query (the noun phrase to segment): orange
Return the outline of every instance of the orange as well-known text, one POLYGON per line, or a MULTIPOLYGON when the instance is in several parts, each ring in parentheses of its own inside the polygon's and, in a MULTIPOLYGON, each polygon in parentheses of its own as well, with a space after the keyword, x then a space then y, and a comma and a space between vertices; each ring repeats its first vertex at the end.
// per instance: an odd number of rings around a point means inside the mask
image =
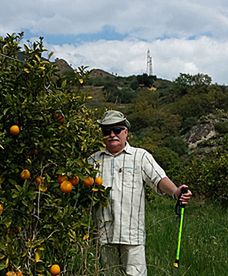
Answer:
POLYGON ((50 272, 52 275, 56 275, 60 274, 60 270, 61 272, 60 267, 58 264, 53 264, 50 268, 50 272))
POLYGON ((41 176, 37 176, 35 180, 35 183, 38 185, 42 185, 44 182, 44 178, 41 176))
POLYGON ((65 175, 58 175, 57 180, 58 178, 58 183, 60 184, 64 181, 68 180, 68 177, 65 175))
POLYGON ((102 185, 103 181, 101 176, 97 176, 95 179, 95 184, 100 185, 102 185))
POLYGON ((58 114, 57 119, 60 123, 64 123, 65 119, 63 115, 59 115, 58 114))
POLYGON ((4 208, 3 204, 0 203, 0 214, 1 216, 4 210, 4 208))
POLYGON ((23 273, 21 271, 17 271, 16 274, 18 276, 23 276, 23 273))
POLYGON ((21 173, 20 174, 20 178, 24 180, 29 179, 31 176, 30 171, 27 169, 23 169, 21 173))
POLYGON ((10 128, 10 134, 15 135, 15 136, 19 134, 20 133, 20 129, 18 125, 12 125, 10 128))
POLYGON ((94 182, 94 178, 89 176, 85 177, 83 180, 83 184, 87 187, 92 186, 94 182))
POLYGON ((69 181, 73 184, 71 185, 75 186, 79 183, 79 179, 80 180, 78 176, 75 176, 69 179, 69 181))
POLYGON ((17 274, 13 271, 8 271, 6 274, 6 276, 17 276, 17 274))
POLYGON ((64 123, 65 118, 63 113, 61 112, 56 112, 54 115, 54 116, 60 123, 64 123))
POLYGON ((89 239, 89 233, 86 233, 83 237, 84 242, 85 241, 89 239))
POLYGON ((72 192, 73 186, 71 182, 67 180, 63 181, 60 185, 60 188, 63 193, 68 193, 72 192))

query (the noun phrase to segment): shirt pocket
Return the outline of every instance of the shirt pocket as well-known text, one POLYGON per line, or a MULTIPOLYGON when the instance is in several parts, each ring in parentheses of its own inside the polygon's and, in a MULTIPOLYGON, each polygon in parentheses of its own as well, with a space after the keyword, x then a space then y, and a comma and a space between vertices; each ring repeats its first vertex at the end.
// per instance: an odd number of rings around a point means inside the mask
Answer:
POLYGON ((140 169, 136 167, 135 168, 131 167, 124 167, 123 170, 123 185, 125 188, 129 188, 134 189, 136 188, 136 184, 138 185, 141 181, 142 183, 142 178, 141 176, 140 169))

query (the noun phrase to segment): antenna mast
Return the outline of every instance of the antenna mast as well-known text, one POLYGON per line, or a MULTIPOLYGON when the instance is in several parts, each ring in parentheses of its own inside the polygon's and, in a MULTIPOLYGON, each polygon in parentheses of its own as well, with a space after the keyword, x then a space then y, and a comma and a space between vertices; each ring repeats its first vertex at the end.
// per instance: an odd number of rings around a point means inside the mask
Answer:
POLYGON ((148 48, 147 55, 147 68, 146 73, 150 76, 152 76, 152 72, 153 74, 152 69, 152 57, 150 55, 150 51, 148 48))

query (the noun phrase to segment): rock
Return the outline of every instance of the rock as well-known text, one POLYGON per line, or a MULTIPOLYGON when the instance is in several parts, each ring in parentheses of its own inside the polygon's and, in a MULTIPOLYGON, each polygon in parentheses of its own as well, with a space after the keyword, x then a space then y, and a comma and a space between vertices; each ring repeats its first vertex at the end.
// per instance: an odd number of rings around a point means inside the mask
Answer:
POLYGON ((189 148, 192 149, 196 148, 201 142, 206 141, 216 136, 216 133, 214 125, 211 123, 202 123, 192 128, 187 139, 188 145, 189 148))

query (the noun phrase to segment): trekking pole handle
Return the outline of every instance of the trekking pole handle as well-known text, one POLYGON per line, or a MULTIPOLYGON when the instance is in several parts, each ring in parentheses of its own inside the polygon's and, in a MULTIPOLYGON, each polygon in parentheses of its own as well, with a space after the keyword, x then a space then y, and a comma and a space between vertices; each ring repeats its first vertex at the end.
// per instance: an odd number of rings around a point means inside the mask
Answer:
POLYGON ((181 207, 185 207, 185 203, 184 205, 181 201, 180 203, 180 198, 182 194, 184 194, 188 192, 188 188, 184 187, 182 187, 181 190, 181 192, 178 198, 180 208, 181 207))
POLYGON ((188 192, 188 188, 184 187, 182 187, 181 190, 181 192, 179 196, 178 197, 175 207, 175 212, 179 217, 180 213, 180 208, 185 208, 185 204, 183 204, 180 200, 181 195, 184 194, 188 192))

